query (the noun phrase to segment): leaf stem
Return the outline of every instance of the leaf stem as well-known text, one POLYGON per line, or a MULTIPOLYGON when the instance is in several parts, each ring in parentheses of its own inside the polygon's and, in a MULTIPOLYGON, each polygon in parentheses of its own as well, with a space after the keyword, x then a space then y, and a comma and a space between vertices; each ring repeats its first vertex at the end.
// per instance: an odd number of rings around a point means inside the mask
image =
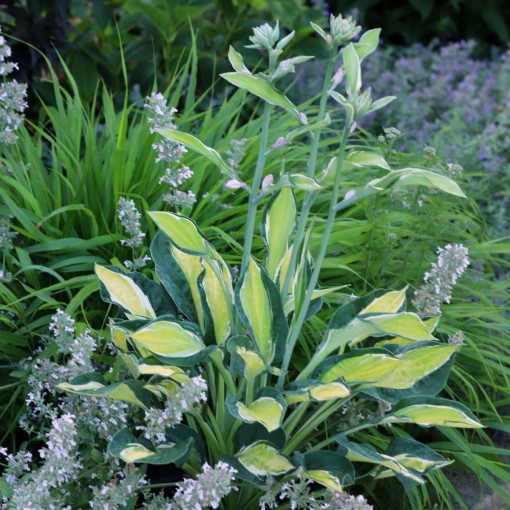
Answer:
POLYGON ((326 420, 330 415, 338 410, 343 404, 343 399, 340 400, 332 399, 319 406, 319 407, 292 438, 287 444, 282 453, 287 455, 292 453, 297 446, 304 440, 305 440, 312 430, 318 425, 326 420))
MULTIPOLYGON (((306 191, 304 196, 302 208, 296 230, 296 234, 294 240, 294 248, 292 251, 281 294, 284 300, 289 290, 291 281, 294 273, 299 247, 303 239, 310 209, 315 200, 317 193, 306 191)), ((325 76, 319 104, 318 121, 324 120, 329 87, 335 63, 337 59, 336 51, 332 50, 325 76)), ((309 158, 307 172, 308 177, 315 177, 316 163, 321 130, 320 128, 314 133, 312 133, 312 141, 309 158)))
POLYGON ((247 268, 250 258, 256 217, 257 201, 257 197, 261 182, 265 162, 270 120, 271 106, 266 102, 264 106, 262 121, 262 129, 260 137, 260 142, 258 156, 249 199, 249 205, 247 215, 245 236, 244 241, 243 254, 240 273, 241 276, 247 268))
POLYGON ((278 387, 283 387, 285 377, 295 345, 305 319, 312 296, 314 290, 317 283, 320 271, 326 252, 336 213, 335 209, 338 199, 340 184, 340 178, 347 142, 350 134, 350 130, 352 123, 352 115, 346 109, 346 117, 341 139, 337 161, 337 166, 334 185, 332 192, 328 216, 318 256, 314 264, 314 268, 307 289, 306 294, 297 318, 293 326, 289 331, 284 359, 282 365, 282 374, 278 380, 278 387))

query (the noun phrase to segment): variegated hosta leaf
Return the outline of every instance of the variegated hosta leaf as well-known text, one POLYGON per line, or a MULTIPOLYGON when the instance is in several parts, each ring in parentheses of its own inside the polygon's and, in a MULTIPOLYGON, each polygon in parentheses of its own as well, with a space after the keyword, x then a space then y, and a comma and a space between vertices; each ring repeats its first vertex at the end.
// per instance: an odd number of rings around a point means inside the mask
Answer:
POLYGON ((405 349, 403 353, 394 355, 389 351, 382 349, 358 349, 348 354, 327 359, 318 369, 321 373, 320 380, 324 382, 332 381, 341 378, 348 383, 354 383, 363 384, 368 387, 402 389, 411 388, 420 380, 436 371, 451 359, 457 350, 455 346, 436 343, 422 342, 416 342, 409 349, 405 349))
POLYGON ((288 326, 284 314, 280 295, 275 285, 260 266, 251 258, 250 262, 245 272, 241 276, 235 291, 236 308, 254 343, 267 365, 270 365, 274 357, 281 358, 288 330, 288 326))
POLYGON ((418 346, 423 342, 419 342, 411 347, 417 347, 406 351, 398 357, 402 363, 386 378, 378 382, 375 386, 383 388, 405 389, 410 388, 419 380, 437 370, 451 359, 458 348, 454 345, 443 344, 427 345, 423 347, 418 346))
POLYGON ((221 344, 230 336, 231 330, 231 320, 234 316, 233 309, 232 296, 228 287, 229 282, 224 282, 222 269, 218 261, 208 257, 203 257, 201 262, 204 272, 199 284, 204 292, 205 302, 204 304, 208 309, 210 320, 212 320, 215 340, 217 344, 221 344))
POLYGON ((267 256, 265 260, 265 266, 270 278, 276 283, 276 277, 277 269, 284 257, 288 249, 290 237, 294 229, 296 216, 296 201, 293 191, 289 188, 283 188, 270 201, 262 217, 261 224, 261 229, 267 248, 267 256))
POLYGON ((189 376, 185 373, 183 369, 179 367, 163 364, 154 358, 143 358, 138 360, 137 366, 141 375, 158 375, 162 377, 168 377, 180 383, 182 383, 189 380, 189 376))
POLYGON ((109 397, 127 402, 132 403, 143 409, 149 408, 152 396, 150 392, 144 388, 144 382, 136 380, 128 380, 110 385, 107 384, 103 377, 99 374, 84 374, 73 378, 70 382, 60 383, 57 387, 66 391, 73 393, 104 397, 109 397))
POLYGON ((422 321, 416 314, 407 312, 367 315, 358 316, 339 329, 328 329, 323 340, 306 368, 301 373, 297 380, 305 379, 321 361, 336 350, 343 351, 346 345, 353 346, 371 336, 396 335, 415 341, 436 340, 422 321))
POLYGON ((470 411, 463 405, 457 402, 445 399, 426 397, 417 397, 403 400, 398 406, 394 408, 393 412, 382 419, 380 423, 415 423, 426 427, 433 426, 442 426, 462 428, 482 428, 484 427, 470 411))
POLYGON ((287 273, 288 268, 294 245, 290 245, 278 266, 275 274, 275 278, 279 283, 279 289, 282 293, 284 283, 287 273))
POLYGON ((296 454, 296 460, 300 463, 306 477, 310 478, 329 489, 338 492, 343 492, 343 488, 345 484, 352 484, 355 479, 355 473, 352 465, 344 456, 332 451, 316 451, 314 452, 309 452, 304 455, 296 454))
POLYGON ((228 267, 221 257, 210 247, 210 256, 204 255, 197 255, 183 251, 171 244, 162 233, 157 233, 151 247, 151 251, 156 267, 156 271, 160 280, 179 308, 192 322, 196 322, 200 327, 206 343, 222 343, 230 334, 233 315, 233 293, 231 276, 228 267))
POLYGON ((414 186, 421 185, 435 188, 450 194, 464 198, 465 195, 459 186, 451 179, 444 175, 432 170, 417 168, 406 168, 392 171, 387 175, 381 178, 375 179, 369 182, 367 186, 375 188, 384 189, 390 186, 414 186))
POLYGON ((363 33, 358 42, 352 43, 358 55, 360 62, 362 62, 365 57, 369 55, 375 51, 379 43, 379 37, 381 30, 380 28, 376 28, 367 31, 363 33))
POLYGON ((344 398, 350 394, 349 388, 344 384, 338 381, 325 383, 314 381, 307 381, 298 383, 290 384, 288 388, 285 392, 287 405, 293 404, 299 402, 311 400, 312 401, 323 401, 344 398))
MULTIPOLYGON (((385 454, 392 456, 398 462, 409 470, 418 474, 425 474, 433 470, 442 468, 452 463, 453 461, 446 459, 432 449, 421 443, 409 438, 398 437, 392 440, 388 448, 386 449, 385 454)), ((380 467, 376 467, 371 473, 373 477, 379 479, 394 475, 393 471, 380 467)))
POLYGON ((253 380, 259 375, 263 373, 267 370, 267 366, 264 360, 259 353, 253 351, 250 347, 250 342, 248 338, 244 336, 236 336, 229 339, 227 345, 228 349, 231 354, 231 361, 234 371, 248 380, 253 380))
POLYGON ((274 447, 264 442, 257 442, 247 447, 242 449, 236 456, 239 462, 251 473, 257 476, 266 476, 270 475, 277 476, 282 475, 295 468, 293 464, 284 456, 277 451, 274 447))
MULTIPOLYGON (((177 262, 185 277, 187 285, 187 289, 179 288, 172 289, 173 294, 181 293, 185 290, 191 294, 192 304, 194 308, 195 316, 197 317, 198 323, 203 333, 205 329, 204 315, 201 305, 200 293, 198 287, 198 279, 203 271, 203 267, 200 261, 200 257, 192 254, 187 253, 174 246, 170 246, 169 248, 171 256, 173 256, 177 262)), ((191 303, 187 303, 185 312, 190 307, 191 303)), ((174 285, 178 284, 180 281, 175 281, 174 285)), ((184 297, 180 298, 181 304, 184 297)))
POLYGON ((179 466, 185 462, 189 455, 193 444, 193 438, 190 437, 175 444, 159 444, 155 449, 148 440, 135 438, 128 429, 124 428, 115 434, 108 445, 108 453, 113 457, 120 458, 127 463, 140 463, 160 465, 172 463, 179 466))
POLYGON ((135 343, 148 351, 158 359, 177 359, 191 358, 202 352, 206 347, 201 338, 194 332, 184 328, 180 323, 168 321, 155 321, 131 334, 131 338, 135 343))
MULTIPOLYGON (((360 168, 376 167, 391 170, 389 165, 383 156, 375 152, 358 150, 353 150, 348 152, 343 163, 342 171, 353 170, 360 168)), ((322 174, 321 183, 325 185, 332 185, 334 182, 337 169, 337 159, 335 155, 329 162, 322 174)))
POLYGON ((210 255, 209 244, 199 230, 196 224, 187 217, 169 212, 159 211, 153 211, 148 213, 157 225, 170 239, 173 244, 177 246, 180 250, 197 255, 210 255))
POLYGON ((127 310, 131 313, 138 316, 150 318, 155 318, 156 314, 152 306, 148 297, 134 281, 126 275, 103 266, 95 265, 95 272, 108 293, 109 300, 127 310))
POLYGON ((335 439, 340 446, 338 452, 346 457, 350 462, 360 462, 376 464, 391 470, 402 483, 411 485, 424 484, 424 480, 417 474, 407 468, 390 455, 382 454, 377 452, 374 447, 368 444, 360 444, 348 440, 344 434, 340 434, 335 439))
POLYGON ((367 306, 359 312, 359 315, 373 314, 376 313, 391 314, 399 311, 405 303, 407 286, 398 291, 390 291, 376 298, 367 306))
POLYGON ((346 89, 349 96, 353 95, 360 91, 362 84, 360 62, 358 55, 352 43, 347 46, 343 52, 344 69, 346 73, 346 89))
POLYGON ((280 426, 286 409, 286 405, 285 400, 281 397, 277 399, 269 396, 262 396, 254 401, 250 405, 246 405, 239 401, 232 394, 227 399, 227 405, 232 415, 241 420, 247 423, 252 423, 257 422, 261 424, 270 432, 277 430, 280 426))
POLYGON ((157 129, 158 132, 166 138, 176 143, 181 144, 199 154, 204 156, 214 164, 218 166, 223 173, 233 178, 237 177, 233 171, 221 157, 219 153, 214 149, 205 145, 201 140, 191 134, 171 129, 157 129))
POLYGON ((135 324, 139 324, 135 321, 123 321, 120 323, 112 323, 110 327, 112 338, 115 336, 120 343, 121 340, 126 343, 126 347, 128 347, 128 339, 130 343, 130 349, 126 348, 126 350, 133 350, 134 346, 142 357, 151 357, 151 352, 144 348, 141 344, 137 344, 130 339, 133 332, 142 325, 135 326, 135 324), (127 324, 131 326, 129 328, 127 324))
MULTIPOLYGON (((413 344, 415 341, 410 339, 399 337, 395 337, 390 339, 385 339, 375 344, 375 347, 383 347, 386 345, 393 345, 395 344, 404 346, 413 344)), ((422 321, 427 328, 432 335, 439 324, 440 316, 436 316, 422 321)))
POLYGON ((279 106, 293 113, 295 117, 299 119, 299 112, 291 101, 284 95, 272 86, 266 79, 243 72, 232 72, 221 74, 221 77, 239 88, 246 90, 255 95, 263 99, 268 103, 274 105, 279 106))
POLYGON ((401 360, 394 356, 388 351, 384 351, 376 349, 358 349, 350 353, 342 356, 334 357, 331 361, 325 360, 328 365, 323 368, 320 378, 321 382, 331 382, 343 377, 346 383, 366 383, 375 384, 385 380, 398 366, 402 364, 401 360))

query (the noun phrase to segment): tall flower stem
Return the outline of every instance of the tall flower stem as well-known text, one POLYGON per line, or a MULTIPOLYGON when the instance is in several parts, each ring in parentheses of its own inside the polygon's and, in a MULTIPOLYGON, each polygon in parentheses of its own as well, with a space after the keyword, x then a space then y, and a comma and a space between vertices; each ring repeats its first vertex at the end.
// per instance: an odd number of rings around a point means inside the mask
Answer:
MULTIPOLYGON (((301 213, 297 224, 294 242, 294 248, 292 251, 281 294, 284 300, 290 288, 290 283, 294 274, 297 256, 300 245, 303 240, 310 209, 314 202, 316 194, 315 192, 306 191, 304 197, 301 213)), ((317 120, 320 121, 324 119, 329 87, 331 80, 335 63, 338 58, 336 49, 331 51, 331 53, 326 72, 320 98, 318 117, 317 120)), ((312 135, 312 141, 308 163, 307 174, 310 178, 315 176, 318 148, 321 133, 321 129, 317 129, 312 135)))
POLYGON ((296 320, 293 323, 289 331, 286 350, 281 368, 282 372, 278 380, 278 387, 283 387, 287 371, 294 348, 302 326, 305 320, 309 305, 311 301, 313 292, 316 286, 321 268, 327 249, 336 214, 335 207, 338 201, 340 185, 340 175, 342 168, 345 154, 345 150, 349 136, 352 123, 352 116, 346 109, 346 117, 341 139, 337 162, 337 166, 334 185, 332 192, 328 216, 320 248, 308 286, 305 297, 296 320))
POLYGON ((246 230, 244 242, 244 248, 240 273, 242 275, 248 266, 250 258, 256 217, 258 191, 260 187, 266 156, 270 120, 271 106, 266 102, 264 106, 262 121, 262 129, 260 137, 260 142, 257 162, 253 179, 249 201, 246 224, 246 230))

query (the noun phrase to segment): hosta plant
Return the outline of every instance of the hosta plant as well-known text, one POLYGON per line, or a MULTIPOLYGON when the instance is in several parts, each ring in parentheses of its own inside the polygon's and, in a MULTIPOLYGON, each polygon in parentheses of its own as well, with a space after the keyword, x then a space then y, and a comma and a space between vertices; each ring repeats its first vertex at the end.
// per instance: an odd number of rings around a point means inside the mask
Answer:
MULTIPOLYGON (((440 315, 428 316, 417 297, 408 307, 405 286, 392 290, 376 290, 322 312, 323 299, 339 288, 321 288, 318 281, 336 215, 367 197, 396 187, 422 185, 463 197, 463 193, 452 179, 434 170, 423 168, 391 169, 384 157, 373 148, 349 144, 359 118, 390 103, 392 97, 372 100, 369 88, 362 91, 361 61, 376 49, 380 30, 368 30, 355 43, 350 42, 360 30, 350 18, 332 17, 329 32, 312 25, 331 51, 318 106, 303 112, 274 86, 277 80, 309 57, 280 58, 293 34, 280 38, 278 25, 256 27, 249 47, 269 53, 268 70, 254 75, 233 48, 229 56, 235 71, 221 75, 231 84, 264 100, 257 164, 247 184, 218 153, 191 134, 172 129, 159 129, 167 144, 187 147, 220 168, 227 186, 249 195, 241 267, 230 267, 196 223, 178 212, 156 211, 148 213, 159 229, 150 248, 156 271, 153 279, 115 266, 96 266, 103 299, 119 309, 110 322, 111 339, 131 377, 118 379, 114 372, 82 374, 59 386, 71 392, 119 399, 139 406, 145 413, 145 419, 133 428, 123 428, 109 441, 108 454, 130 464, 176 465, 183 471, 171 501, 161 494, 144 504, 158 508, 257 508, 366 508, 370 508, 363 498, 348 497, 349 488, 356 490, 367 481, 395 477, 408 488, 423 484, 426 474, 450 461, 412 437, 415 425, 476 428, 483 426, 469 410, 460 403, 436 397, 445 384, 459 344, 441 342, 434 335, 440 315), (306 171, 282 160, 278 177, 265 171, 267 159, 276 157, 278 147, 310 138, 306 171), (274 106, 285 109, 295 120, 296 126, 269 148, 268 135, 274 106), (312 256, 309 249, 314 213, 319 214, 328 203, 320 250, 312 256), (304 357, 304 338, 311 333, 322 338, 316 350, 304 357), (252 249, 258 217, 265 251, 252 249), (327 164, 318 168, 324 151, 328 157, 327 164), (330 317, 325 328, 316 317, 330 317), (321 141, 322 130, 331 135, 321 141), (336 90, 344 82, 343 94, 336 90), (330 97, 334 106, 326 110, 330 97)), ((467 262, 462 247, 453 246, 461 255, 458 276, 467 262)), ((428 291, 440 294, 430 280, 428 291)))

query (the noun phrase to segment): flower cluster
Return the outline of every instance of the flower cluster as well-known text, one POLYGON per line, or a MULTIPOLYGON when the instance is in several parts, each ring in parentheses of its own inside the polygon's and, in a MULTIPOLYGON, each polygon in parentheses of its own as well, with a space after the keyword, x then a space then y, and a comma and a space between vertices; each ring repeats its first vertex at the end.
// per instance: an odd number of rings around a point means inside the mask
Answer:
POLYGON ((141 476, 137 469, 130 465, 115 478, 105 485, 93 488, 93 498, 90 502, 90 507, 94 510, 116 510, 127 507, 130 499, 136 494, 136 491, 143 487, 147 483, 143 476, 141 476))
POLYGON ((205 380, 200 376, 196 376, 176 388, 175 393, 168 397, 163 409, 152 407, 145 412, 145 421, 144 425, 137 426, 137 430, 143 430, 146 438, 154 441, 160 443, 165 441, 165 429, 175 424, 180 423, 183 419, 183 413, 200 407, 202 403, 207 401, 207 385, 205 380))
POLYGON ((239 169, 241 161, 245 155, 244 148, 247 141, 245 137, 240 140, 235 139, 231 140, 230 145, 231 147, 225 151, 227 158, 227 162, 231 169, 235 171, 239 169))
MULTIPOLYGON (((169 192, 164 194, 163 198, 165 202, 176 207, 191 207, 196 201, 195 195, 192 191, 184 192, 177 189, 194 174, 189 167, 181 163, 181 159, 187 150, 183 145, 175 143, 165 138, 163 138, 153 144, 153 149, 157 151, 156 163, 163 160, 168 166, 163 175, 159 180, 159 184, 165 184, 169 186, 169 192)), ((173 121, 174 114, 177 110, 168 106, 164 96, 160 93, 153 93, 147 99, 145 106, 149 111, 151 117, 148 118, 151 133, 155 132, 159 129, 165 129, 173 130, 177 129, 173 121)))
POLYGON ((140 246, 143 242, 145 234, 141 229, 141 222, 140 224, 141 214, 137 209, 133 200, 132 199, 128 200, 123 197, 121 197, 117 203, 118 209, 117 208, 118 218, 127 234, 131 236, 129 239, 121 240, 121 244, 133 248, 140 246))
POLYGON ((382 143, 388 142, 392 142, 398 138, 402 135, 401 131, 400 131, 394 127, 388 127, 390 128, 385 128, 383 129, 384 133, 384 135, 379 135, 378 140, 382 143))
POLYGON ((5 81, 5 77, 15 69, 18 69, 18 64, 7 60, 11 55, 11 50, 4 37, 0 34, 0 76, 4 76, 4 81, 0 85, 0 143, 7 144, 14 144, 18 138, 15 133, 23 121, 24 116, 23 112, 28 106, 25 100, 27 85, 18 83, 16 80, 9 81, 5 81))
MULTIPOLYGON (((141 214, 137 209, 132 199, 128 200, 123 197, 121 197, 118 202, 118 217, 127 234, 131 236, 129 239, 121 240, 121 244, 134 249, 142 245, 145 234, 141 229, 141 222, 140 224, 141 214)), ((124 261, 124 266, 130 270, 136 270, 145 267, 147 261, 151 260, 149 256, 145 255, 146 256, 136 257, 132 260, 128 260, 124 261)))
POLYGON ((265 494, 259 500, 260 509, 262 510, 278 508, 281 501, 288 501, 292 510, 373 510, 363 496, 355 496, 330 490, 326 491, 322 498, 317 498, 313 496, 310 486, 314 482, 298 474, 297 478, 293 478, 283 483, 271 478, 265 487, 265 494))
POLYGON ((213 469, 208 463, 202 465, 203 472, 197 475, 196 479, 187 479, 177 484, 177 489, 171 505, 172 510, 200 510, 203 508, 210 507, 214 509, 218 508, 222 498, 230 493, 232 489, 237 490, 232 484, 236 470, 227 464, 219 461, 213 469))
POLYGON ((369 505, 366 499, 361 495, 356 496, 332 491, 328 491, 324 498, 325 502, 321 508, 331 510, 373 510, 373 506, 369 505))
POLYGON ((464 338, 464 334, 461 330, 457 330, 453 335, 448 335, 448 343, 454 345, 461 346, 465 345, 464 338))
POLYGON ((57 352, 66 355, 70 355, 70 359, 67 367, 66 367, 71 377, 90 371, 92 354, 96 348, 96 340, 92 335, 91 331, 87 329, 84 333, 76 337, 75 322, 70 315, 59 309, 58 308, 56 314, 52 316, 52 321, 49 326, 49 330, 53 333, 55 343, 57 347, 57 352))
POLYGON ((53 493, 50 489, 56 489, 76 478, 77 473, 82 467, 77 452, 76 434, 74 416, 69 414, 65 414, 59 418, 53 419, 52 426, 46 446, 39 451, 41 457, 44 461, 40 469, 36 471, 31 471, 27 463, 31 461, 31 455, 20 451, 16 456, 7 455, 7 481, 11 484, 13 491, 12 496, 4 501, 2 508, 15 510, 23 508, 44 509, 63 509, 62 501, 66 494, 65 490, 53 493))
POLYGON ((417 310, 420 316, 434 316, 440 314, 440 306, 442 302, 449 303, 451 298, 451 292, 457 280, 463 273, 469 264, 468 251, 462 244, 448 244, 443 248, 439 248, 437 252, 439 254, 437 263, 432 263, 432 269, 424 275, 425 284, 415 291, 412 303, 417 310))
POLYGON ((55 342, 57 346, 57 352, 64 354, 70 354, 71 346, 75 338, 75 322, 71 317, 71 316, 60 309, 58 309, 51 319, 52 321, 49 326, 49 330, 53 334, 55 342))
POLYGON ((10 220, 14 217, 10 216, 0 216, 0 251, 5 252, 12 250, 13 246, 12 242, 13 238, 17 235, 17 232, 12 232, 9 226, 10 220))

